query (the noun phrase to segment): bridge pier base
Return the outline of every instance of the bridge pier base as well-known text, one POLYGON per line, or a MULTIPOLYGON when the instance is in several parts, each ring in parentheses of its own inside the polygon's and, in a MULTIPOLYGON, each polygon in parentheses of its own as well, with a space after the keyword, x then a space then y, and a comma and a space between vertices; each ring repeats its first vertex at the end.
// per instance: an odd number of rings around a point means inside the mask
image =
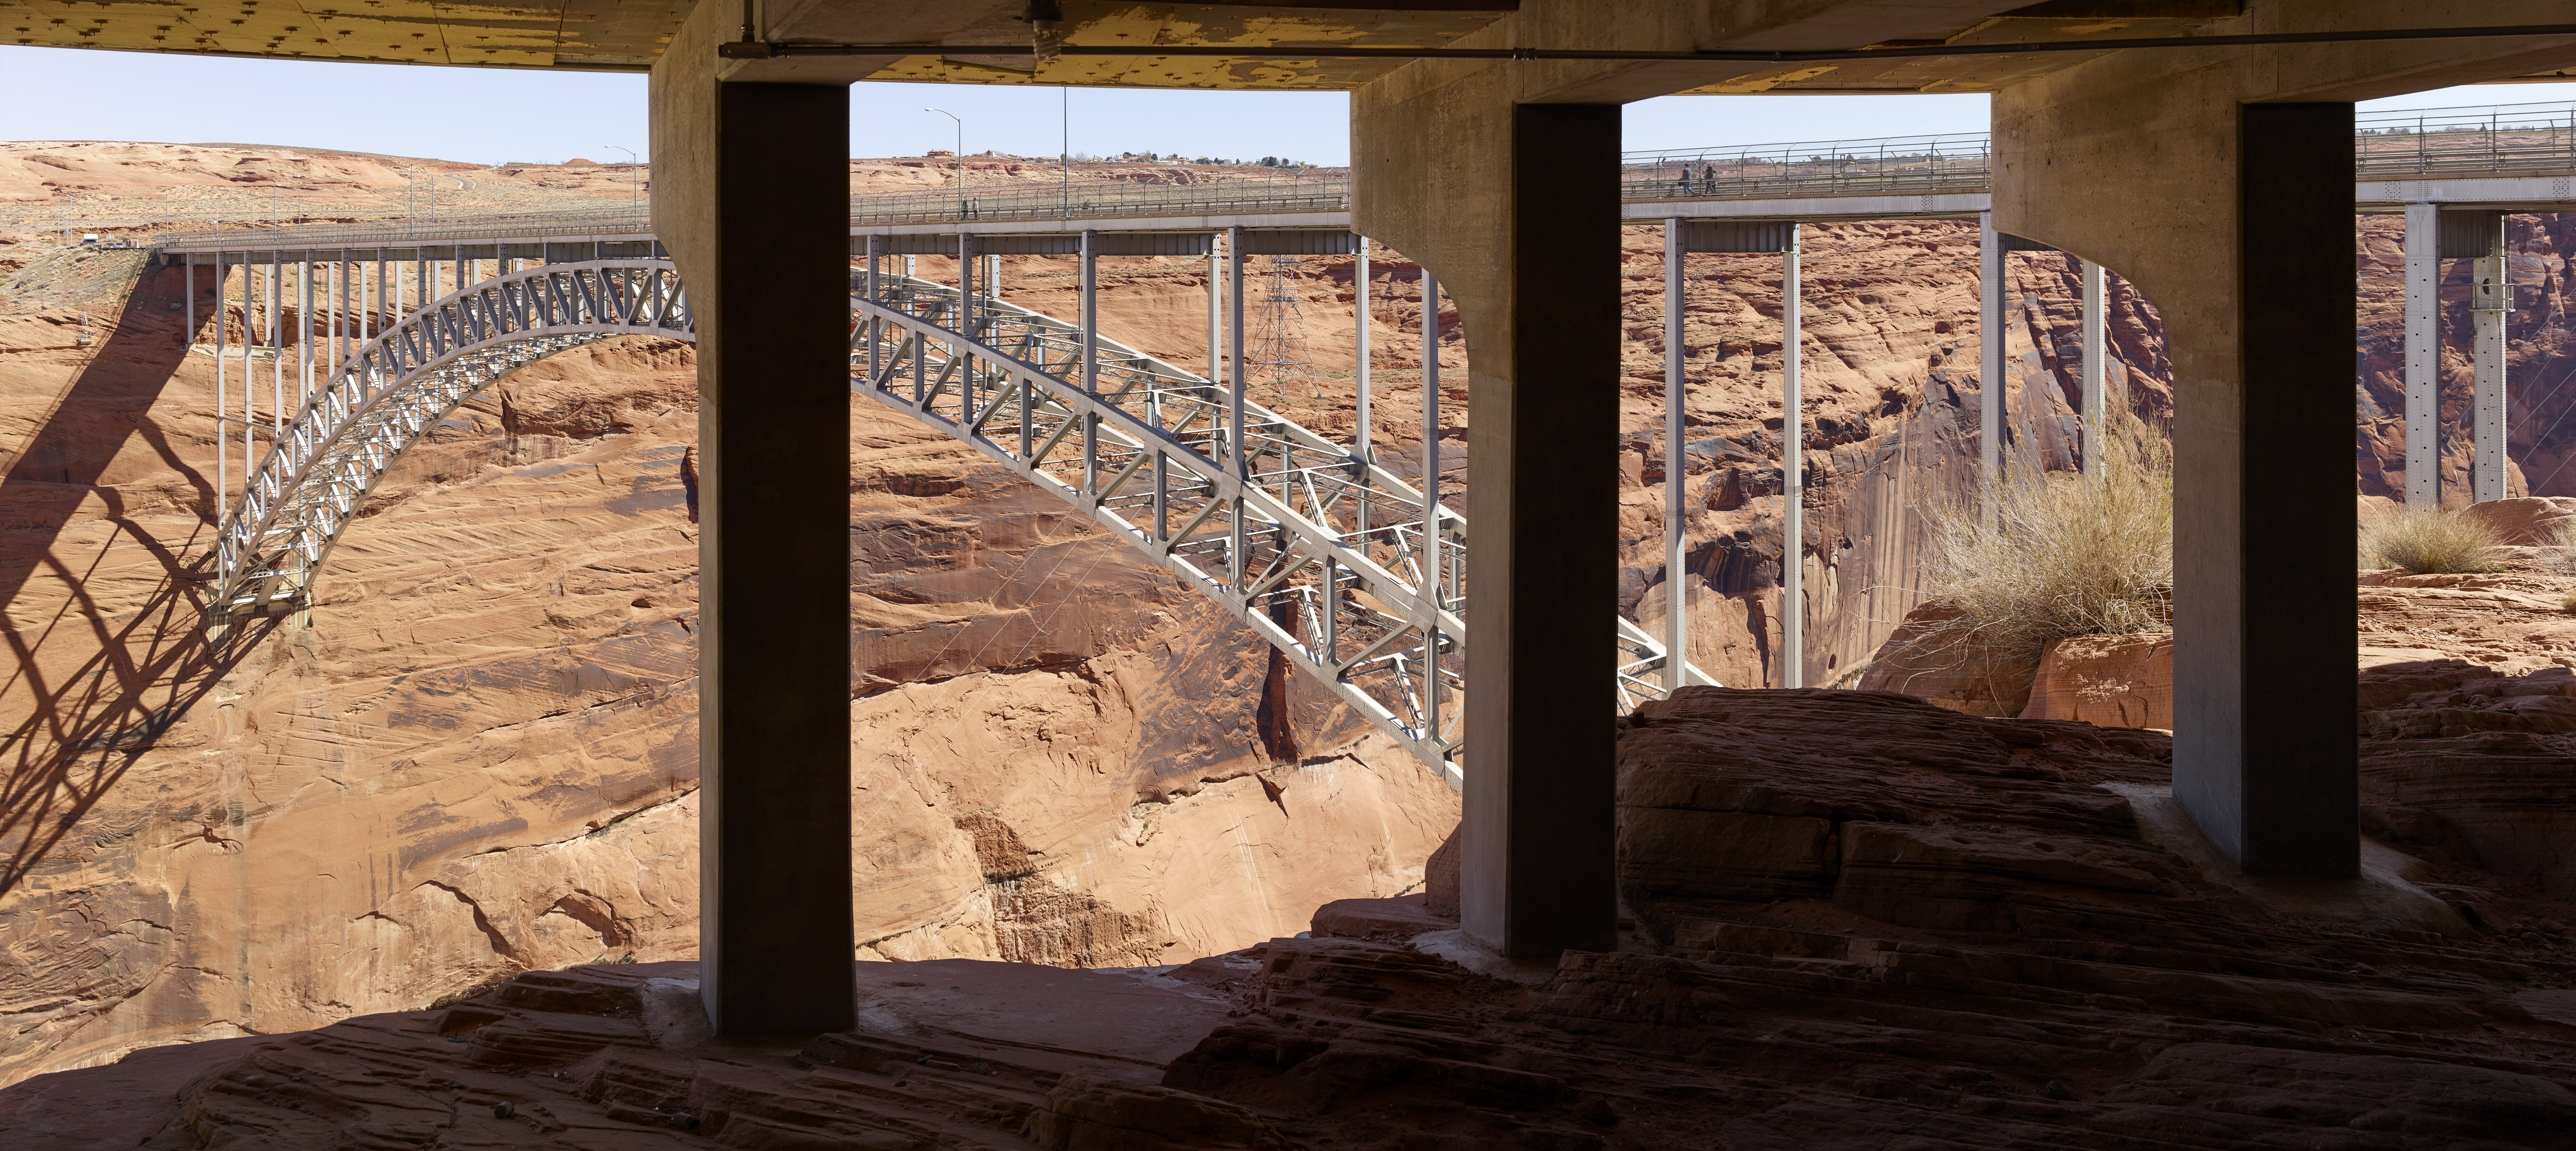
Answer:
POLYGON ((1517 104, 1498 90, 1500 74, 1486 71, 1464 87, 1371 85, 1353 95, 1355 229, 1434 270, 1458 310, 1469 350, 1470 427, 1465 512, 1474 537, 1467 555, 1465 769, 1460 898, 1465 932, 1513 959, 1553 960, 1565 950, 1616 947, 1614 730, 1598 717, 1615 713, 1613 632, 1566 624, 1615 614, 1619 299, 1618 108, 1612 104, 1517 104))
POLYGON ((2347 877, 2359 869, 2355 705, 2356 591, 2346 558, 2354 544, 2352 362, 2355 325, 2352 104, 2244 102, 2277 95, 2292 78, 2259 68, 2190 67, 2160 59, 2110 59, 2004 89, 1995 96, 1995 227, 2112 267, 2158 306, 2166 323, 2174 364, 2175 798, 2215 847, 2251 875, 2347 877))
POLYGON ((732 29, 705 5, 654 67, 651 82, 655 229, 687 283, 697 332, 700 410, 696 467, 700 562, 701 996, 719 1035, 815 1033, 854 1027, 848 612, 848 97, 846 84, 718 83, 714 42, 732 29))

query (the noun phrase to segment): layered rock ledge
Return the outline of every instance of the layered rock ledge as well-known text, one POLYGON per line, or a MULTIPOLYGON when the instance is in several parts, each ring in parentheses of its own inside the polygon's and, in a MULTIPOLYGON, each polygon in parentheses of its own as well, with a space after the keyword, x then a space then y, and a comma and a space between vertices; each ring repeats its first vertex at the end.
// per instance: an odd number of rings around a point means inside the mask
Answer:
MULTIPOLYGON (((1533 983, 1461 968, 1441 896, 1333 903, 1316 916, 1317 933, 1171 967, 1083 971, 965 960, 857 964, 863 1024, 855 1033, 720 1041, 707 1035, 689 963, 610 965, 528 973, 442 1009, 366 1016, 304 1033, 144 1051, 118 1065, 38 1077, 0 1094, 0 1142, 22 1149, 287 1147, 1454 1148, 2531 1148, 2563 1146, 2576 1105, 2576 962, 2564 925, 2571 909, 2540 887, 2457 856, 2365 840, 2366 875, 2353 881, 2249 882, 2217 864, 2167 798, 2169 744, 2159 732, 1961 715, 1892 693, 1694 689, 1644 709, 1621 732, 1623 887, 1633 917, 1619 952, 1571 952, 1533 983)), ((2451 817, 2523 801, 2473 775, 2451 781, 2451 817)))

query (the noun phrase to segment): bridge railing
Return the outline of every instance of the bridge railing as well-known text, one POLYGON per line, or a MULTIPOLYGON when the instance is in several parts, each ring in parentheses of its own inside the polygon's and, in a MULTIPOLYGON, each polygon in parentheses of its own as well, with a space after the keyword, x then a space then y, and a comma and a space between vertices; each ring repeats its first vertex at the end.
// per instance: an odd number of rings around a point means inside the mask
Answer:
MULTIPOLYGON (((1637 201, 1972 193, 1986 191, 1991 181, 1991 143, 1985 132, 1630 152, 1622 156, 1622 198, 1637 201)), ((1254 178, 1213 178, 1182 183, 1086 176, 1058 183, 1035 181, 860 194, 849 198, 852 226, 1348 211, 1351 185, 1346 169, 1307 169, 1254 178)), ((2576 173, 2576 102, 2368 112, 2357 117, 2357 180, 2576 173)), ((649 210, 618 209, 581 212, 527 213, 441 220, 353 222, 252 230, 172 232, 153 240, 155 247, 359 247, 542 236, 647 234, 652 230, 649 210)))
POLYGON ((851 197, 852 226, 878 226, 975 220, 1024 220, 1347 211, 1350 183, 1346 171, 1327 170, 1251 179, 1214 179, 1183 184, 1093 178, 1056 184, 1026 183, 979 188, 969 184, 962 194, 955 186, 910 192, 865 194, 851 197))
POLYGON ((1742 199, 1810 196, 1924 194, 1985 191, 1990 179, 1989 136, 1983 132, 1868 139, 1737 146, 1630 153, 1623 156, 1622 195, 1628 201, 1668 199, 1742 199))
POLYGON ((2472 176, 2576 172, 2576 103, 2557 102, 2491 106, 2369 112, 2357 116, 2358 175, 2364 179, 2448 176, 2472 176))

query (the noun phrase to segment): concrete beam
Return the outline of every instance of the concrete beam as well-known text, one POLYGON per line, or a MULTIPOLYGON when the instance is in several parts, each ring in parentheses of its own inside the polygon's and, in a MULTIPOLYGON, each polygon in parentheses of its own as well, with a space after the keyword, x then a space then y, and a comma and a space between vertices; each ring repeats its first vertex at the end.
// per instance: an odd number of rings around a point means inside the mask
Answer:
POLYGON ((855 1025, 851 899, 848 565, 847 175, 848 91, 838 84, 721 83, 714 77, 712 39, 730 32, 704 5, 653 73, 650 89, 654 154, 660 159, 654 223, 688 286, 696 326, 701 406, 697 455, 700 552, 701 997, 720 1035, 810 1033, 855 1025))
POLYGON ((1613 728, 1582 718, 1614 712, 1612 633, 1562 627, 1563 619, 1615 610, 1619 309, 1618 109, 1611 105, 1519 105, 1473 81, 1428 90, 1375 84, 1353 97, 1355 223, 1364 234, 1422 262, 1451 292, 1468 342, 1471 470, 1465 504, 1475 543, 1468 554, 1466 769, 1460 904, 1467 933, 1513 958, 1552 959, 1568 948, 1602 950, 1616 946, 1613 728))

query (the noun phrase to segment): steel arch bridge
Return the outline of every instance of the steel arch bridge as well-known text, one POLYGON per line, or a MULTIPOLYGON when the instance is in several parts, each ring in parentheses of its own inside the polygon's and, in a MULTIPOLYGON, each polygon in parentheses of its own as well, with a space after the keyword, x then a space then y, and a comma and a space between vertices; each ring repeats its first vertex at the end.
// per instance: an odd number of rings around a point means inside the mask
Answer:
MULTIPOLYGON (((1466 520, 1389 471, 1335 443, 1206 379, 1092 333, 1092 371, 1082 372, 1084 334, 1078 326, 988 297, 962 300, 956 287, 885 275, 872 299, 853 273, 852 388, 968 444, 1062 499, 1231 613, 1457 787, 1461 784, 1466 520)), ((460 403, 522 365, 608 336, 642 334, 694 341, 686 294, 667 259, 618 259, 540 266, 487 279, 438 300, 364 345, 286 425, 219 533, 219 582, 208 608, 217 621, 302 607, 323 562, 358 507, 398 456, 460 403)), ((1614 673, 1624 709, 1661 695, 1666 653, 1642 628, 1614 615, 1621 657, 1614 673)), ((1690 682, 1715 682, 1692 667, 1690 682)))
MULTIPOLYGON (((1078 326, 983 295, 963 301, 957 287, 881 274, 873 299, 853 273, 853 387, 964 442, 1056 495, 1220 605, 1458 787, 1462 781, 1459 701, 1465 685, 1464 560, 1469 536, 1464 518, 1376 463, 1212 382, 1091 332, 1091 369, 1084 372, 1084 332, 1078 326)), ((1661 695, 1666 652, 1646 631, 1614 614, 1621 656, 1615 674, 1624 710, 1661 695)), ((1715 682, 1686 667, 1691 682, 1715 682)))
POLYGON ((398 456, 460 403, 522 365, 610 336, 644 334, 694 342, 687 300, 669 260, 613 259, 540 266, 496 276, 439 298, 363 345, 310 396, 292 421, 277 429, 270 452, 248 478, 243 494, 222 523, 217 540, 217 583, 208 608, 218 625, 231 617, 274 613, 308 603, 310 584, 357 509, 398 456))

